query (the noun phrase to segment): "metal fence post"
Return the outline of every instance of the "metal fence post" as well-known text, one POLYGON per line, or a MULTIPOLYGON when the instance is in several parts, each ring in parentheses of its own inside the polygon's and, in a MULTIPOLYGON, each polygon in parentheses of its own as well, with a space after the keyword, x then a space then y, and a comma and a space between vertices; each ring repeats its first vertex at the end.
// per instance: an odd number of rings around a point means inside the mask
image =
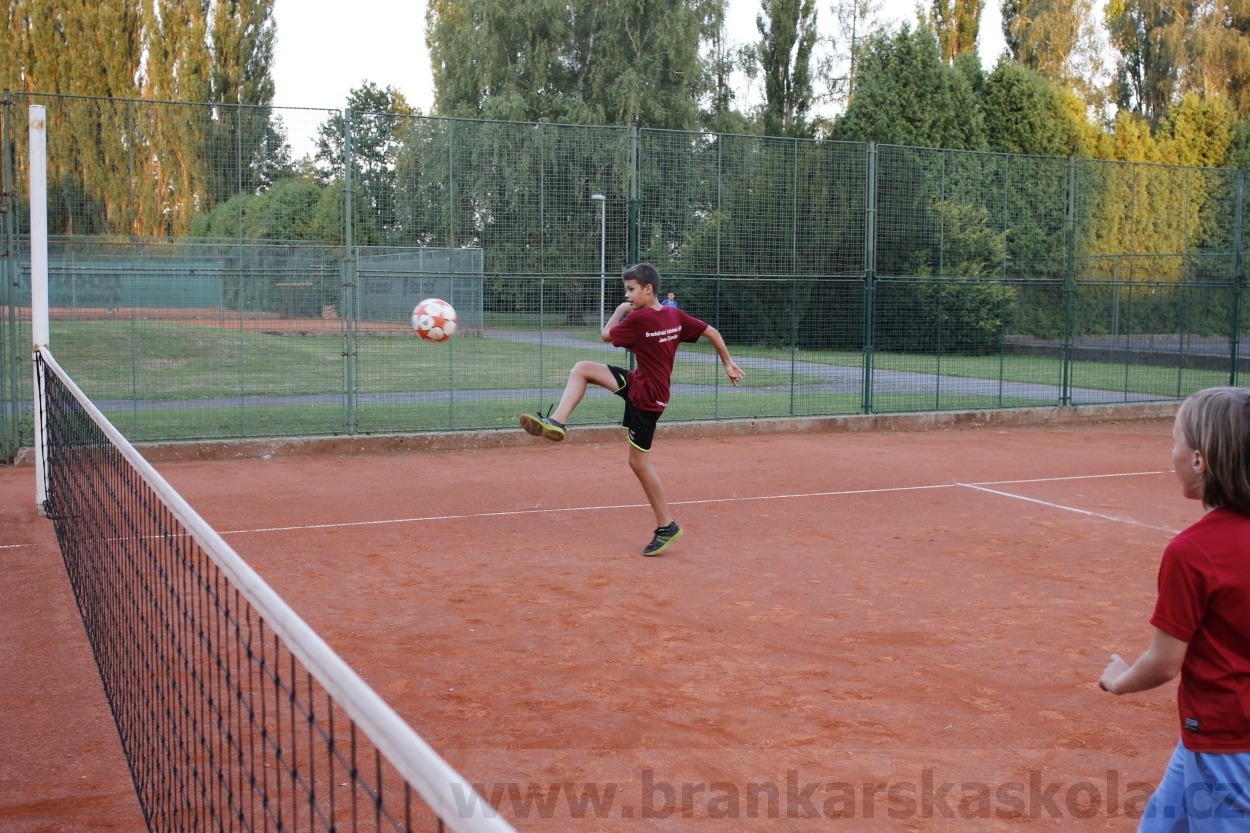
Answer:
POLYGON ((718 134, 716 142, 717 150, 716 201, 716 217, 715 268, 718 281, 722 273, 722 235, 723 213, 723 147, 725 139, 725 134, 718 134))
POLYGON ((240 264, 244 263, 244 256, 242 248, 244 236, 243 221, 243 154, 242 150, 243 128, 243 104, 239 101, 236 105, 236 141, 235 145, 236 157, 236 175, 235 179, 236 195, 239 196, 237 212, 237 228, 240 250, 240 264))
POLYGON ((353 165, 351 140, 352 132, 352 108, 345 108, 343 112, 343 157, 344 179, 344 244, 350 257, 353 245, 352 198, 352 169, 353 165))
POLYGON ((869 141, 867 151, 865 254, 864 285, 864 317, 862 409, 864 413, 872 413, 874 331, 875 257, 877 144, 869 141))
POLYGON ((138 236, 138 225, 135 182, 134 162, 136 142, 135 138, 136 132, 134 116, 134 99, 127 99, 127 153, 128 175, 129 209, 129 229, 128 233, 132 241, 138 236))
POLYGON ((1239 344, 1241 327, 1240 320, 1240 310, 1242 291, 1244 202, 1245 182, 1246 169, 1239 169, 1237 174, 1236 202, 1234 236, 1233 276, 1233 303, 1230 332, 1230 386, 1237 386, 1238 378, 1239 344))
POLYGON ((344 191, 344 230, 345 256, 342 269, 342 282, 345 330, 344 335, 345 348, 343 353, 345 368, 346 429, 347 435, 354 435, 357 428, 357 395, 356 372, 357 354, 356 329, 358 306, 356 300, 357 273, 354 247, 353 230, 352 170, 354 164, 352 156, 352 108, 345 108, 343 112, 344 135, 343 139, 344 191))
POLYGON ((792 271, 791 304, 791 339, 789 416, 795 416, 795 410, 798 306, 797 301, 797 282, 798 266, 797 243, 799 218, 798 213, 798 179, 799 157, 799 139, 793 138, 791 142, 793 158, 791 193, 792 199, 792 232, 791 249, 792 271))
POLYGON ((934 408, 940 411, 941 395, 943 334, 944 268, 945 248, 944 244, 945 224, 945 193, 947 150, 943 149, 940 156, 939 198, 943 208, 939 213, 939 236, 937 286, 937 316, 935 332, 936 345, 935 374, 935 389, 934 408))
POLYGON ((454 121, 447 121, 448 150, 448 249, 454 248, 456 236, 455 225, 455 192, 454 169, 454 121))
MULTIPOLYGON (((720 322, 721 270, 723 207, 723 147, 725 139, 725 134, 716 134, 717 162, 716 185, 716 216, 715 226, 716 230, 715 247, 716 313, 714 326, 719 328, 720 322)), ((721 386, 719 373, 714 373, 714 419, 720 420, 720 400, 719 395, 721 386)))
POLYGON ((1068 159, 1068 177, 1066 219, 1066 261, 1064 282, 1062 295, 1064 311, 1061 405, 1071 405, 1071 376, 1073 328, 1073 311, 1075 271, 1075 217, 1076 166, 1075 159, 1071 155, 1068 159))
POLYGON ((538 190, 539 202, 539 269, 541 273, 546 274, 546 239, 545 230, 546 226, 545 219, 546 198, 545 179, 545 156, 544 127, 540 124, 537 128, 538 138, 539 158, 538 162, 539 184, 538 190))
POLYGON ((545 348, 545 276, 540 274, 539 283, 539 341, 538 345, 539 351, 539 408, 541 409, 545 396, 545 368, 544 364, 545 348))
POLYGON ((639 189, 639 166, 640 162, 638 128, 634 125, 629 125, 630 155, 629 204, 627 260, 630 265, 637 263, 639 258, 639 208, 640 204, 639 189))
POLYGON ((1181 398, 1183 389, 1186 360, 1186 348, 1189 341, 1188 306, 1190 291, 1190 282, 1188 277, 1191 271, 1190 259, 1188 253, 1190 249, 1189 220, 1191 201, 1190 185, 1192 168, 1184 168, 1184 207, 1182 213, 1182 240, 1181 267, 1179 276, 1182 302, 1181 307, 1181 327, 1178 335, 1177 352, 1177 398, 1181 398))
POLYGON ((357 280, 356 261, 349 256, 343 259, 341 268, 342 284, 342 302, 344 310, 344 349, 343 353, 345 380, 346 418, 346 431, 348 435, 354 435, 357 425, 356 402, 356 361, 357 357, 356 330, 356 284, 357 280))

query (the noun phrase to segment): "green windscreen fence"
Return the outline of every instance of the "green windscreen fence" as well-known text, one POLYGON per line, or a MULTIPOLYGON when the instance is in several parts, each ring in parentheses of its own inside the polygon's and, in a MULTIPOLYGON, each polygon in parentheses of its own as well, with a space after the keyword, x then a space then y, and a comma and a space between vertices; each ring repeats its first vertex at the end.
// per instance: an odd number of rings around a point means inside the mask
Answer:
MULTIPOLYGON (((629 363, 597 337, 599 324, 621 300, 620 269, 640 259, 655 263, 682 308, 719 328, 749 375, 741 388, 730 387, 706 342, 679 351, 669 418, 696 420, 1167 400, 1242 379, 1244 172, 721 134, 460 120, 398 115, 29 95, 4 105, 4 151, 13 184, 4 217, 4 314, 0 318, 0 395, 7 448, 30 443, 29 284, 26 124, 30 104, 48 108, 51 339, 57 356, 85 391, 136 441, 514 427, 518 413, 555 402, 572 363, 584 359, 629 363), (421 342, 409 324, 412 308, 427 296, 449 301, 460 313, 460 334, 444 345, 421 342)), ((615 399, 594 394, 577 416, 583 424, 618 420, 615 399)))

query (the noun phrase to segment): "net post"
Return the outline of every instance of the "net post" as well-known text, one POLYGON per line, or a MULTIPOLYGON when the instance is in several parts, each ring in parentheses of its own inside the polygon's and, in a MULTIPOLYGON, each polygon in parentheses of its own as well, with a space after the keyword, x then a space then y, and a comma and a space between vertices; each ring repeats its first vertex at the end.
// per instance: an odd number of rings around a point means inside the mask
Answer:
POLYGON ((32 395, 34 399, 33 439, 35 455, 36 503, 42 511, 47 497, 47 446, 42 416, 44 411, 42 402, 37 401, 42 390, 38 357, 39 351, 49 347, 48 248, 46 129, 46 107, 32 103, 29 108, 30 255, 31 259, 32 368, 33 378, 32 395))
POLYGON ((0 214, 2 214, 3 258, 0 262, 0 278, 5 284, 4 296, 5 318, 0 324, 0 358, 5 363, 0 369, 0 383, 7 384, 7 389, 0 392, 0 398, 6 398, 8 417, 5 426, 4 457, 14 459, 21 445, 20 426, 20 413, 21 399, 19 386, 20 370, 17 330, 17 281, 14 214, 16 207, 14 188, 12 126, 14 100, 9 89, 4 89, 0 104, 0 127, 2 131, 0 152, 3 166, 3 192, 0 196, 0 214))

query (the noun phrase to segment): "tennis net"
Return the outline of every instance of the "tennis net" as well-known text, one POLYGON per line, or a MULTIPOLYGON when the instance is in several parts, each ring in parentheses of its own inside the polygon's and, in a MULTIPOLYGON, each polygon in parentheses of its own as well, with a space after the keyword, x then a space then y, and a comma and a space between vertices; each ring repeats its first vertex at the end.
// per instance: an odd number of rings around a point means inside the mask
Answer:
POLYGON ((206 524, 82 393, 45 349, 37 354, 40 412, 46 439, 46 513, 51 517, 148 827, 154 831, 240 830, 412 831, 453 829, 459 833, 510 833, 512 829, 206 524))

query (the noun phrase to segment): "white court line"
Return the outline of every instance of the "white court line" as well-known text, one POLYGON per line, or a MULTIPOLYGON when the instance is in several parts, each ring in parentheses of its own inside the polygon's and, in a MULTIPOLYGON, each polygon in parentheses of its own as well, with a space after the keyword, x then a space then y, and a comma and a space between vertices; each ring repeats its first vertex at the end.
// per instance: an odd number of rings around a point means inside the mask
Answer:
POLYGON ((6 549, 21 548, 33 546, 33 544, 11 544, 9 545, 0 545, 0 549, 6 549))
POLYGON ((1150 471, 1093 475, 1086 475, 1028 479, 993 481, 979 482, 959 485, 981 486, 1004 485, 1063 481, 1108 478, 1143 476, 1168 474, 1172 474, 1172 470, 1162 470, 1158 471, 1150 471))
POLYGON ((1121 523, 1139 526, 1172 534, 1178 534, 1178 530, 1148 524, 1131 519, 1113 516, 1033 498, 1002 491, 986 488, 982 485, 957 483, 956 485, 975 490, 1010 498, 1038 504, 1062 510, 1121 523))
MULTIPOLYGON (((648 508, 649 504, 624 504, 553 508, 537 508, 478 513, 471 513, 347 522, 269 527, 220 531, 221 535, 342 528, 466 519, 519 516, 575 512, 587 512, 634 508, 648 508)), ((1166 472, 1136 472, 1019 480, 994 481, 972 484, 949 483, 945 484, 772 495, 721 498, 679 501, 671 501, 670 505, 694 505, 872 494, 913 491, 946 489, 958 487, 978 488, 982 486, 1022 483, 1155 475, 1166 472)), ((1019 497, 1006 493, 996 493, 1011 497, 1019 497)))
MULTIPOLYGON (((604 505, 575 507, 515 510, 365 521, 232 530, 217 533, 222 535, 335 528, 448 520, 513 516, 573 512, 613 510, 631 508, 649 508, 649 504, 630 504, 604 505)), ((957 483, 935 485, 775 495, 737 497, 678 501, 670 501, 668 505, 690 505, 850 495, 954 488, 957 483)))

